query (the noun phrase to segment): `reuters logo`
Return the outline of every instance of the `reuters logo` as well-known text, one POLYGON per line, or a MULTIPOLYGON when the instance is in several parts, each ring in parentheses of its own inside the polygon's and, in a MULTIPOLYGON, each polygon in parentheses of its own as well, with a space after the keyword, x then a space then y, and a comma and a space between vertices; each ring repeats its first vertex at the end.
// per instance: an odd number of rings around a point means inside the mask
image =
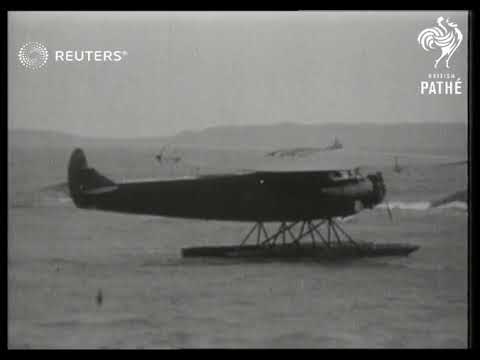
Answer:
POLYGON ((48 52, 45 46, 37 42, 29 42, 21 47, 18 53, 18 57, 21 64, 28 68, 33 70, 38 69, 42 67, 47 63, 48 57, 48 52))

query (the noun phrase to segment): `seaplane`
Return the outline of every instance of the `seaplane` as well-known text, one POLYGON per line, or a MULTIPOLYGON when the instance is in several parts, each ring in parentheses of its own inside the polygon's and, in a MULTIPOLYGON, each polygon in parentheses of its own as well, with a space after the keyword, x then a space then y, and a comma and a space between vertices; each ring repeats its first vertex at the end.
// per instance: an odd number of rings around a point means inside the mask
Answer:
POLYGON ((330 151, 336 150, 343 149, 343 144, 337 139, 339 138, 335 137, 333 143, 325 147, 299 147, 275 150, 267 153, 265 156, 270 157, 282 157, 280 158, 289 157, 299 157, 308 156, 317 152, 330 151))
POLYGON ((171 154, 167 154, 167 150, 169 150, 169 145, 165 145, 161 150, 155 157, 157 161, 161 164, 170 162, 175 164, 180 162, 183 158, 181 156, 175 153, 171 154))
POLYGON ((221 257, 225 258, 290 259, 308 258, 318 260, 332 260, 384 256, 406 256, 419 248, 415 245, 394 243, 383 244, 354 240, 340 225, 337 219, 351 216, 364 209, 373 208, 385 198, 386 188, 381 171, 363 176, 358 169, 307 171, 244 171, 237 173, 201 175, 184 178, 115 182, 88 165, 83 149, 77 148, 71 154, 68 166, 68 181, 69 193, 76 207, 83 209, 178 218, 244 222, 254 224, 240 243, 234 246, 194 247, 182 249, 182 257, 221 257), (267 231, 266 223, 279 224, 275 231, 267 231))

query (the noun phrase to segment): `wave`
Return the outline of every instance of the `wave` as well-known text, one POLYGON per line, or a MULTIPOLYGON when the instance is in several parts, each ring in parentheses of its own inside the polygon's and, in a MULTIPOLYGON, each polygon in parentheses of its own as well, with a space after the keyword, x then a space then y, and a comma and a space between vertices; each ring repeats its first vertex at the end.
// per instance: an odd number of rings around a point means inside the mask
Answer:
POLYGON ((379 208, 386 209, 388 205, 392 209, 396 209, 395 208, 403 210, 426 210, 430 208, 431 206, 430 202, 406 202, 396 201, 394 202, 389 202, 387 206, 387 204, 383 203, 378 205, 377 208, 379 208))
POLYGON ((403 210, 411 210, 422 211, 432 209, 458 209, 468 211, 468 194, 467 190, 461 190, 435 200, 429 201, 409 202, 397 201, 389 202, 389 204, 383 203, 378 205, 377 208, 386 209, 388 205, 392 209, 397 208, 403 210))
POLYGON ((73 203, 72 202, 69 191, 68 184, 65 182, 54 184, 54 185, 47 186, 41 189, 36 199, 37 205, 60 205, 73 203))
MULTIPOLYGON (((433 209, 457 209, 461 210, 468 211, 468 203, 463 201, 454 201, 442 204, 437 206, 430 202, 405 202, 398 201, 394 202, 390 202, 388 205, 391 209, 409 210, 418 211, 423 211, 433 209)), ((387 208, 387 204, 383 203, 377 206, 377 208, 385 209, 387 208)))
POLYGON ((468 195, 467 190, 461 190, 454 193, 440 199, 435 200, 431 202, 433 208, 434 207, 440 207, 453 203, 461 202, 465 204, 466 202, 468 206, 468 195))
POLYGON ((46 193, 57 194, 62 194, 70 196, 69 195, 69 189, 67 181, 55 184, 46 186, 40 189, 40 192, 46 193))
POLYGON ((69 192, 67 183, 63 182, 43 187, 33 191, 17 191, 12 197, 10 204, 11 208, 29 208, 46 207, 70 205, 72 202, 69 192))
POLYGON ((459 201, 455 201, 442 205, 436 207, 441 209, 446 208, 456 208, 464 210, 468 210, 468 203, 466 202, 459 201))

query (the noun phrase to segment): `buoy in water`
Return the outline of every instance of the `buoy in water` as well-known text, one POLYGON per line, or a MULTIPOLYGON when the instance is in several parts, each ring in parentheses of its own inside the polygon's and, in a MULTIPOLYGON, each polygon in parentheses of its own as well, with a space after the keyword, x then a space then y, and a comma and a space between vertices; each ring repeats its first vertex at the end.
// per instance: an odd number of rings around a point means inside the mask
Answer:
POLYGON ((96 296, 96 302, 98 306, 101 306, 103 302, 103 294, 101 289, 99 289, 96 296))

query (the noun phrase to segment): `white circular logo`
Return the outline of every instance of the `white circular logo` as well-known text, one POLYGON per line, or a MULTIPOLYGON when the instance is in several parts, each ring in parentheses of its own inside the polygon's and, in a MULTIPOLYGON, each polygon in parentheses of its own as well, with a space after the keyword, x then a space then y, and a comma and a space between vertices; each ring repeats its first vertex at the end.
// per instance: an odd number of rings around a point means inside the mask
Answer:
POLYGON ((19 61, 26 67, 33 70, 38 69, 42 67, 47 63, 48 57, 48 52, 45 46, 40 43, 36 42, 29 42, 22 46, 19 51, 18 54, 19 61))

